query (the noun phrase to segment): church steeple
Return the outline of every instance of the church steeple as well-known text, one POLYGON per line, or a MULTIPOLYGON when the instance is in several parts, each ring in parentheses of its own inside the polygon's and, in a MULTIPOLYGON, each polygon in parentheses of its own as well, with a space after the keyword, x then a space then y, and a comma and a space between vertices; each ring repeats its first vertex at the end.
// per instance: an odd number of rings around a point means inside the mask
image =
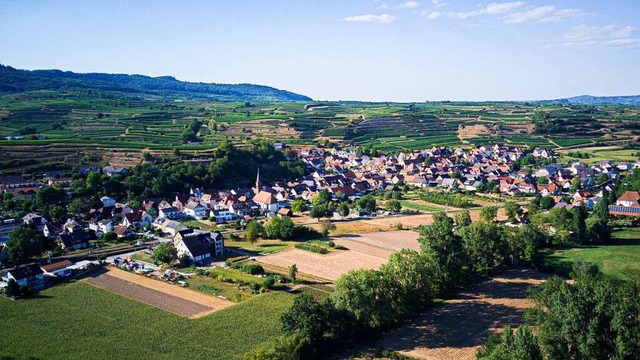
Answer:
POLYGON ((262 185, 260 181, 260 169, 258 166, 258 169, 256 181, 256 193, 260 192, 262 188, 262 185))

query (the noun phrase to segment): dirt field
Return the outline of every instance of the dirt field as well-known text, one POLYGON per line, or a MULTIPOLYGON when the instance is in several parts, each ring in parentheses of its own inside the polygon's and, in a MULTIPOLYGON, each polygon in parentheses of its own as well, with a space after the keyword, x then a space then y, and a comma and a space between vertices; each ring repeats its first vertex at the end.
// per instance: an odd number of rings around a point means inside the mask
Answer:
POLYGON ((382 348, 398 352, 416 359, 441 360, 456 359, 475 359, 476 351, 487 339, 491 333, 502 331, 506 325, 517 326, 521 323, 524 312, 533 304, 526 299, 529 289, 547 280, 545 275, 531 270, 510 270, 505 273, 495 277, 479 285, 470 291, 426 313, 402 327, 383 336, 378 345, 382 348))
POLYGON ((323 255, 296 249, 287 250, 259 258, 258 261, 265 264, 285 268, 295 263, 301 273, 307 274, 320 278, 334 281, 341 275, 349 271, 363 268, 370 269, 377 269, 384 264, 392 253, 404 248, 419 250, 418 233, 411 231, 388 231, 368 234, 337 237, 331 238, 337 245, 341 245, 350 250, 336 251, 323 255))
POLYGON ((234 304, 233 302, 198 293, 178 286, 169 284, 117 269, 110 269, 93 275, 82 280, 87 283, 95 286, 175 314, 183 317, 196 318, 224 308, 234 304))
MULTIPOLYGON (((432 214, 423 214, 421 215, 405 215, 385 217, 368 218, 350 221, 335 221, 336 229, 330 233, 334 235, 357 234, 367 234, 368 237, 370 233, 379 232, 385 232, 391 230, 396 229, 397 224, 402 224, 404 229, 414 229, 421 225, 429 225, 432 221, 432 214)), ((301 217, 293 220, 297 224, 303 224, 320 231, 320 226, 319 221, 305 217, 301 217)), ((474 209, 469 211, 473 221, 478 219, 480 210, 474 209)), ((501 220, 505 220, 506 216, 503 209, 499 207, 497 219, 501 220)), ((455 217, 456 213, 457 212, 449 212, 449 217, 455 217)), ((492 206, 497 204, 486 202, 492 206)))

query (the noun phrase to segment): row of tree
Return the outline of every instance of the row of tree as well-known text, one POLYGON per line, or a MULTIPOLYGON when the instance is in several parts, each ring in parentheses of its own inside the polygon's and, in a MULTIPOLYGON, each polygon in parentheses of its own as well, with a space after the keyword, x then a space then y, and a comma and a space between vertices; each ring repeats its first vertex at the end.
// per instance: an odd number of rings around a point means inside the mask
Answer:
POLYGON ((596 266, 583 263, 577 263, 572 274, 575 283, 569 283, 559 277, 553 277, 536 289, 531 296, 536 306, 528 315, 527 324, 519 327, 515 333, 509 328, 501 335, 493 335, 479 351, 478 358, 484 360, 531 360, 554 359, 638 359, 640 355, 640 288, 635 283, 614 278, 601 273, 596 266))
POLYGON ((458 216, 457 222, 443 214, 436 214, 432 224, 420 228, 421 253, 406 248, 393 254, 387 263, 378 270, 360 269, 345 274, 336 281, 334 294, 320 302, 307 295, 298 297, 289 311, 284 314, 281 319, 283 333, 277 342, 259 347, 247 355, 246 359, 285 359, 320 358, 336 346, 347 344, 361 335, 388 327, 412 316, 431 304, 434 298, 447 293, 462 283, 475 271, 484 271, 504 264, 530 260, 535 256, 536 251, 546 240, 543 233, 533 225, 507 230, 498 226, 490 219, 472 223, 468 212, 458 216))

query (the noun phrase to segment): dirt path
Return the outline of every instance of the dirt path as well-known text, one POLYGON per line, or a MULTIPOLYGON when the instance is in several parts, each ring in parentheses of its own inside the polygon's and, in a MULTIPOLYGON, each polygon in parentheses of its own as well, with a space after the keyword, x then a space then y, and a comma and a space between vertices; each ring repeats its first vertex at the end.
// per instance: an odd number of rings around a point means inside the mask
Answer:
POLYGON ((203 316, 215 311, 225 308, 234 304, 233 302, 206 295, 177 286, 118 269, 110 269, 105 272, 95 274, 82 280, 87 283, 161 309, 184 317, 195 318, 203 316))
POLYGON ((458 298, 448 301, 443 305, 427 312, 413 321, 398 329, 385 334, 378 344, 380 348, 391 350, 417 359, 438 360, 447 360, 452 359, 471 360, 476 358, 476 351, 487 339, 490 334, 502 331, 506 325, 519 326, 525 311, 533 305, 527 298, 528 290, 546 280, 546 275, 530 270, 524 270, 510 270, 477 286, 469 292, 461 294, 458 298))

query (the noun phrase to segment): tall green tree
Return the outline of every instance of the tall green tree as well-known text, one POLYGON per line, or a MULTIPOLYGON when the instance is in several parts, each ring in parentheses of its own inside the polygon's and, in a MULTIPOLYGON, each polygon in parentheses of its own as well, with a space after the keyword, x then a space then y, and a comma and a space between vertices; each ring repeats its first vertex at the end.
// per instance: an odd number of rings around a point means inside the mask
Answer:
POLYGON ((151 256, 151 260, 158 264, 162 263, 163 264, 171 264, 176 261, 178 257, 176 248, 170 243, 161 243, 153 252, 151 256))
POLYGON ((389 324, 394 321, 392 305, 392 301, 385 285, 385 281, 382 272, 375 270, 361 269, 348 272, 340 277, 335 284, 335 290, 332 298, 334 299, 336 308, 347 311, 352 314, 357 322, 363 327, 374 328, 389 324))
POLYGON ((256 244, 255 243, 263 232, 263 229, 261 225, 255 220, 251 220, 246 224, 244 236, 247 241, 252 244, 256 244))
POLYGON ((486 207, 481 208, 479 217, 480 221, 488 222, 492 222, 496 219, 498 210, 498 208, 494 206, 486 206, 486 207))
POLYGON ((14 263, 19 264, 25 263, 25 262, 34 257, 41 255, 44 249, 42 238, 36 232, 34 229, 26 227, 17 227, 9 233, 9 238, 6 244, 8 251, 9 260, 14 263))
POLYGON ((420 234, 419 241, 421 245, 422 252, 430 265, 433 288, 435 293, 439 294, 455 286, 461 281, 465 274, 468 261, 461 237, 453 233, 453 220, 442 213, 438 213, 433 215, 433 222, 429 225, 422 226, 418 229, 420 234))

